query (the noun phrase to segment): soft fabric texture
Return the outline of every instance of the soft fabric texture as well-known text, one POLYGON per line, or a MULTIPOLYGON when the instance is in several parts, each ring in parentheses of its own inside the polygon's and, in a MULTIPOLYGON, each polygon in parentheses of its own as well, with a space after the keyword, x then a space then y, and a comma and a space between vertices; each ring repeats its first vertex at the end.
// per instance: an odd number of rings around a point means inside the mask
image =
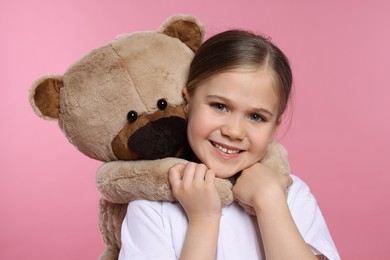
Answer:
MULTIPOLYGON (((119 259, 123 260, 127 259, 138 260, 162 259, 166 260, 179 258, 185 237, 188 224, 186 214, 179 203, 145 201, 141 200, 129 203, 127 214, 122 226, 122 246, 119 259)), ((264 259, 264 252, 261 243, 261 237, 258 230, 256 218, 246 213, 241 207, 234 203, 222 209, 217 251, 217 260, 240 259, 252 260, 264 259)), ((306 184, 296 176, 292 176, 294 183, 289 189, 288 204, 294 220, 305 241, 312 247, 313 251, 321 253, 331 260, 336 260, 340 258, 328 230, 327 226, 315 199, 306 184)))
MULTIPOLYGON (((100 259, 117 259, 121 243, 120 238, 121 224, 126 213, 127 203, 133 200, 140 199, 171 201, 175 200, 170 189, 167 172, 170 167, 178 163, 186 162, 183 158, 188 147, 186 137, 186 117, 183 109, 184 105, 181 91, 185 84, 190 64, 194 53, 203 41, 203 26, 195 17, 188 15, 176 15, 167 19, 157 31, 136 32, 120 35, 114 40, 92 50, 69 67, 63 75, 45 75, 34 82, 30 92, 30 102, 35 113, 43 119, 57 120, 61 129, 70 142, 81 152, 87 156, 105 162, 97 171, 96 185, 102 196, 100 203, 99 225, 104 242, 107 246, 100 259)), ((287 154, 284 148, 279 144, 275 143, 270 145, 263 163, 278 172, 284 174, 289 173, 287 154)), ((218 179, 217 186, 224 206, 233 203, 232 185, 228 180, 218 179)))

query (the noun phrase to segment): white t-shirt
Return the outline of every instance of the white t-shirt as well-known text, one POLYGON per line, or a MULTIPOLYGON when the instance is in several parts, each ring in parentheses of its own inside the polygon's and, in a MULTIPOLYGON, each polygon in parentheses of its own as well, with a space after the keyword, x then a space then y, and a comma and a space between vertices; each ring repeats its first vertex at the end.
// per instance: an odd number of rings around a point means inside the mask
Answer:
MULTIPOLYGON (((149 260, 154 259, 163 260, 178 259, 183 245, 188 224, 186 214, 179 203, 161 202, 140 200, 129 203, 128 210, 122 226, 122 246, 119 257, 120 260, 128 259, 135 260, 149 260)), ((258 229, 256 217, 246 214, 238 204, 234 203, 222 209, 217 250, 217 260, 257 259, 265 259, 263 247, 261 245, 261 237, 258 229)), ((305 240, 312 248, 315 253, 324 255, 331 260, 340 259, 325 222, 315 199, 304 182, 296 176, 292 176, 294 182, 288 192, 288 204, 293 218, 300 232, 305 240)))

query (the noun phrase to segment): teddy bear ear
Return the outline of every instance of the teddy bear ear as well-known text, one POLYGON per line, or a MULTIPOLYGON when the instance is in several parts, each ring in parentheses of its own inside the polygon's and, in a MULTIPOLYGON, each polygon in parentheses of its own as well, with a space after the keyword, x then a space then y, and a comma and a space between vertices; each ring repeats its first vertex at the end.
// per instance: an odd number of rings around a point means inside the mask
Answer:
POLYGON ((58 119, 59 115, 59 97, 60 89, 63 85, 62 75, 48 75, 40 78, 35 81, 32 86, 30 90, 30 102, 35 113, 40 117, 47 119, 58 119))
POLYGON ((167 19, 161 26, 158 31, 172 37, 177 38, 187 45, 194 53, 198 49, 202 42, 204 33, 204 28, 200 21, 193 16, 189 15, 174 15, 167 19))

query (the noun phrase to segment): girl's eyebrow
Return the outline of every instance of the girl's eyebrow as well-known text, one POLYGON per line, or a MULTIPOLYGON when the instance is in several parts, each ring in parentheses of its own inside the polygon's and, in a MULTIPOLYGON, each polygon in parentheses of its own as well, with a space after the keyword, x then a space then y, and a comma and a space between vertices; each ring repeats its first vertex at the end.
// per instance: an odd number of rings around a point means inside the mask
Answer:
MULTIPOLYGON (((265 108, 258 107, 255 107, 251 108, 251 111, 261 114, 263 113, 267 114, 271 117, 273 117, 273 113, 269 110, 265 108)), ((224 102, 228 103, 232 102, 232 100, 226 97, 217 95, 207 95, 206 98, 209 99, 218 99, 224 102)))
POLYGON ((273 113, 268 110, 264 108, 253 108, 254 111, 260 114, 268 114, 269 117, 273 117, 273 113))

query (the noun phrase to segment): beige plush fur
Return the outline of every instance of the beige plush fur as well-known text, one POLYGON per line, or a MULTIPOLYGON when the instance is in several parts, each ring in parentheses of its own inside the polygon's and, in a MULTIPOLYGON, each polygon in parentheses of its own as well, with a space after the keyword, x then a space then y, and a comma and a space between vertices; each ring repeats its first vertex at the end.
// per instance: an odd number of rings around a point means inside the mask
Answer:
MULTIPOLYGON (((100 206, 99 226, 107 248, 99 259, 117 259, 120 246, 120 229, 129 201, 140 199, 174 201, 167 178, 167 171, 173 164, 186 161, 180 158, 187 147, 185 136, 186 119, 183 110, 183 102, 181 91, 185 83, 189 65, 194 53, 201 44, 203 36, 203 26, 194 16, 178 15, 170 18, 157 31, 139 32, 118 36, 114 41, 93 50, 78 61, 71 65, 64 75, 47 75, 35 81, 30 92, 30 102, 37 115, 45 119, 53 119, 58 120, 60 127, 71 143, 87 156, 104 162, 97 173, 97 186, 102 195, 100 206)), ((286 151, 280 144, 272 143, 262 163, 282 173, 289 173, 286 151)), ((232 185, 228 180, 218 179, 216 182, 223 206, 233 203, 232 185)), ((245 208, 250 213, 251 209, 245 208)))

